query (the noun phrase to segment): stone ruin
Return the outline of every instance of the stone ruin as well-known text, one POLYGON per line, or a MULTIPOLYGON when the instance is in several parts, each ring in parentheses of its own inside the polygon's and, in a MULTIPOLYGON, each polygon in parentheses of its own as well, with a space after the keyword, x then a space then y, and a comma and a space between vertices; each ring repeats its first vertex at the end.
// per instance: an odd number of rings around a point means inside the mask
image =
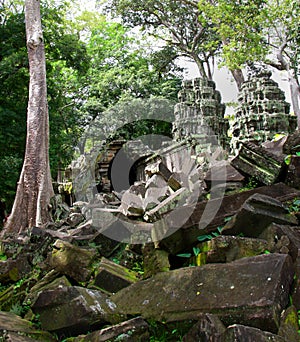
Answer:
POLYGON ((225 146, 228 141, 227 135, 228 125, 228 121, 224 118, 225 110, 225 105, 221 103, 221 94, 217 90, 214 82, 206 79, 196 78, 195 80, 182 81, 182 89, 178 95, 179 103, 175 104, 174 114, 175 112, 174 135, 174 140, 180 140, 183 138, 191 138, 203 145, 203 143, 207 142, 208 134, 216 137, 222 146, 225 146))
POLYGON ((272 72, 265 70, 261 70, 252 75, 248 80, 243 83, 242 88, 238 96, 238 106, 235 112, 235 117, 231 125, 231 133, 232 135, 230 144, 233 154, 237 154, 242 142, 255 142, 259 144, 272 139, 276 133, 282 133, 287 134, 295 131, 297 125, 295 116, 289 115, 290 108, 290 104, 286 102, 284 92, 279 88, 277 83, 271 79, 272 72))
MULTIPOLYGON (((243 181, 243 176, 235 173, 233 166, 244 169, 247 160, 251 163, 249 173, 257 168, 269 185, 227 194, 222 200, 199 197, 192 204, 185 201, 189 194, 203 185, 197 157, 203 148, 210 147, 212 135, 225 142, 226 122, 223 118, 224 110, 212 83, 205 82, 201 92, 190 86, 198 82, 185 82, 176 113, 175 134, 184 133, 187 137, 180 136, 162 151, 138 161, 135 167, 135 179, 142 179, 122 194, 112 192, 110 182, 104 182, 101 189, 108 192, 92 201, 74 203, 71 208, 56 207, 54 220, 45 227, 35 227, 25 236, 21 236, 21 246, 2 240, 1 251, 8 258, 0 263, 0 284, 7 286, 0 296, 0 339, 17 342, 34 341, 116 341, 148 342, 161 328, 174 342, 178 331, 183 342, 202 341, 254 341, 299 342, 298 313, 300 309, 300 215, 299 206, 300 191, 282 183, 275 183, 281 169, 282 158, 267 152, 263 146, 241 142, 242 148, 235 162, 228 165, 227 180, 243 181), (153 236, 173 227, 185 216, 185 223, 170 234, 154 240, 153 236), (212 216, 210 222, 201 227, 201 220, 208 210, 212 216), (273 167, 264 174, 260 163, 265 161, 273 167), (134 233, 143 233, 142 241, 150 240, 140 245, 134 233), (168 215, 176 203, 181 202, 174 216, 168 215), (117 229, 118 236, 115 240, 107 233, 117 229), (204 132, 201 123, 213 126, 204 132), (148 176, 145 183, 141 177, 144 172, 148 176), (27 309, 22 319, 20 309, 27 309), (126 236, 135 238, 128 243, 126 236), (38 329, 34 324, 38 318, 38 329), (292 201, 293 209, 288 208, 292 201)), ((119 141, 108 145, 108 149, 98 155, 96 173, 108 181, 110 165, 127 142, 119 141)), ((299 134, 289 139, 282 150, 290 154, 300 143, 299 134)), ((130 153, 142 155, 138 141, 127 146, 130 153)), ((86 176, 96 171, 81 160, 86 176)), ((89 183, 84 179, 79 179, 86 194, 89 183)), ((279 126, 271 126, 271 119, 263 133, 279 126)), ((272 118, 286 124, 281 115, 272 118)), ((217 181, 225 181, 221 173, 217 181)), ((210 181, 207 171, 205 182, 210 181)), ((286 125, 281 127, 288 130, 291 126, 286 125)), ((243 129, 249 133, 247 124, 243 129)), ((262 139, 270 139, 271 134, 262 139)))

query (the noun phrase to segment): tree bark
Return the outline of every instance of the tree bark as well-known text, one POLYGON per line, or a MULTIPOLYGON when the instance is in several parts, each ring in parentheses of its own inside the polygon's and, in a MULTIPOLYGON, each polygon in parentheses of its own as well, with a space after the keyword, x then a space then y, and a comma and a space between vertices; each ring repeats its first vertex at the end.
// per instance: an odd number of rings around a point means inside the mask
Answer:
POLYGON ((30 74, 29 93, 29 98, 27 112, 27 135, 25 155, 23 166, 17 188, 17 191, 11 215, 9 217, 3 231, 3 236, 15 236, 27 231, 34 226, 41 226, 50 220, 49 209, 50 199, 54 195, 51 178, 49 159, 49 124, 47 98, 45 55, 41 22, 40 7, 40 0, 25 0, 25 15, 26 35, 30 74))
POLYGON ((231 70, 231 72, 233 76, 237 86, 239 92, 241 89, 241 87, 243 83, 245 80, 241 69, 234 69, 236 70, 231 70))

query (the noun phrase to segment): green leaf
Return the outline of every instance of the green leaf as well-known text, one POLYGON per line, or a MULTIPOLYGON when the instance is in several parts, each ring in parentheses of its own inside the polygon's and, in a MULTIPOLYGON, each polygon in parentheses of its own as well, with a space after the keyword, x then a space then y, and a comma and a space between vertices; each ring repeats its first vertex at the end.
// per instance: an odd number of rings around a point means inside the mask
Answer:
POLYGON ((193 252, 195 256, 198 256, 201 252, 200 248, 198 247, 193 247, 193 252))
POLYGON ((296 152, 296 156, 300 156, 300 152, 296 152))
POLYGON ((189 258, 192 256, 191 253, 180 253, 182 254, 177 254, 178 257, 189 258))
POLYGON ((197 239, 198 241, 202 242, 206 240, 210 240, 214 237, 211 235, 200 235, 202 236, 198 236, 197 239))
POLYGON ((287 164, 285 165, 290 165, 291 161, 291 155, 287 155, 284 160, 284 162, 287 164))

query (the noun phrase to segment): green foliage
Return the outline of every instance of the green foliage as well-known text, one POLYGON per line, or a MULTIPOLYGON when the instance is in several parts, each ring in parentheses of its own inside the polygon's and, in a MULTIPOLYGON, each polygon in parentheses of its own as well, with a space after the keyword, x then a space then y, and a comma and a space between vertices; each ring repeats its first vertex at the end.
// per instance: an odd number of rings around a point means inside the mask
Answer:
POLYGON ((149 320, 148 323, 149 323, 150 337, 150 342, 161 342, 174 341, 178 342, 183 340, 183 336, 188 332, 194 323, 193 321, 186 321, 182 322, 168 323, 158 322, 153 320, 149 320))
POLYGON ((219 0, 215 3, 208 0, 200 0, 199 5, 200 15, 199 20, 204 25, 211 25, 216 34, 216 42, 222 42, 221 56, 223 60, 222 64, 227 66, 231 70, 239 69, 242 66, 251 61, 262 60, 267 52, 266 44, 262 44, 265 39, 262 30, 263 21, 265 10, 265 1, 256 0, 238 1, 219 0))
POLYGON ((295 198, 294 200, 287 203, 287 207, 290 213, 298 213, 300 210, 300 198, 295 198))
POLYGON ((198 20, 199 13, 196 1, 146 0, 135 1, 131 0, 113 0, 108 2, 108 8, 110 12, 117 17, 121 17, 125 25, 129 27, 137 27, 156 38, 158 38, 165 43, 162 51, 164 56, 161 60, 163 65, 181 55, 190 58, 196 62, 202 77, 207 77, 211 78, 212 75, 210 62, 219 47, 219 43, 215 38, 215 33, 211 28, 211 24, 203 23, 198 20))

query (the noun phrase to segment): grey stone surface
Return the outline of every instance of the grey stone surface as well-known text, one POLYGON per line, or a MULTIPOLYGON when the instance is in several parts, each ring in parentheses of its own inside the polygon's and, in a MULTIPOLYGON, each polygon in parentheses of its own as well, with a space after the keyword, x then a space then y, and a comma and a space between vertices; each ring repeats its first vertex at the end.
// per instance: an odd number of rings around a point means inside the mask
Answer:
POLYGON ((106 323, 110 323, 115 324, 121 321, 120 317, 115 313, 116 305, 102 292, 88 289, 76 286, 58 286, 57 288, 40 292, 32 306, 33 312, 39 315, 42 329, 60 334, 64 334, 64 336, 75 336, 79 334, 86 333, 91 329, 96 329, 102 326, 106 323))
POLYGON ((241 233, 247 237, 257 237, 272 223, 276 223, 289 225, 292 224, 297 225, 298 223, 297 218, 288 212, 281 202, 271 197, 260 194, 255 194, 246 200, 238 212, 222 229, 222 234, 229 235, 237 235, 241 233))
POLYGON ((199 267, 182 268, 177 270, 160 273, 147 280, 141 281, 126 288, 111 297, 112 301, 117 305, 116 313, 132 315, 141 315, 145 318, 151 318, 158 320, 175 321, 189 319, 196 319, 201 313, 214 313, 227 325, 236 323, 245 324, 273 332, 277 331, 280 314, 289 301, 289 294, 294 272, 291 258, 287 255, 275 254, 271 254, 242 259, 226 264, 210 264, 199 267))

